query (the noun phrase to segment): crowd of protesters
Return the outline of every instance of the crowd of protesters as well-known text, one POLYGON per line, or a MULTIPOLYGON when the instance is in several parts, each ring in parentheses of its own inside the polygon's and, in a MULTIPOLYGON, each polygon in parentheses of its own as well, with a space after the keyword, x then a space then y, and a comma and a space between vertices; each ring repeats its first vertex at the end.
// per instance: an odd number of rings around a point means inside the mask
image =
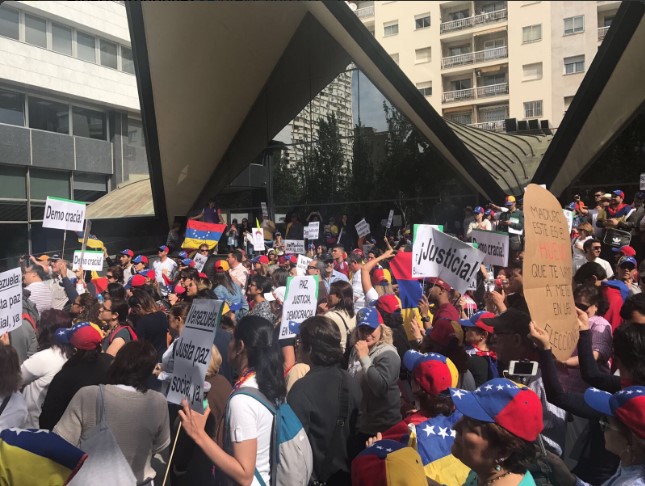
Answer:
MULTIPOLYGON (((306 255, 311 258, 305 270, 297 266, 298 256, 286 253, 282 234, 268 217, 261 218, 266 250, 253 256, 247 241, 248 220, 232 221, 219 244, 225 256, 204 244, 195 250, 182 250, 177 226, 153 259, 124 248, 112 259, 105 250, 108 267, 105 273, 74 271, 59 255, 34 257, 23 263, 23 325, 0 337, 0 428, 47 428, 81 450, 96 426, 106 422, 137 485, 163 484, 152 463, 157 453, 169 461, 167 484, 287 484, 273 457, 277 449, 274 414, 255 394, 276 407, 287 403, 307 435, 314 465, 303 484, 325 485, 435 484, 458 485, 645 485, 645 302, 644 223, 643 192, 636 193, 633 204, 625 204, 623 191, 595 192, 595 206, 586 206, 578 196, 566 209, 572 213, 572 288, 579 330, 578 346, 567 360, 555 359, 543 322, 532 322, 522 290, 523 218, 520 201, 509 195, 502 205, 467 208, 460 237, 469 241, 473 230, 509 232, 511 255, 507 268, 481 266, 476 289, 461 295, 440 277, 421 280, 422 294, 415 308, 403 310, 399 287, 388 262, 411 250, 410 231, 402 227, 378 243, 369 237, 358 238, 343 215, 324 224, 320 213, 310 213, 305 222, 320 221, 320 238, 307 242, 306 255), (217 299, 225 302, 204 384, 208 405, 203 413, 166 402, 176 354, 175 341, 183 332, 193 299, 217 299), (317 313, 302 323, 296 338, 278 339, 288 276, 318 276, 317 313), (195 267, 194 252, 211 257, 199 272, 195 267)), ((303 225, 296 215, 286 225, 284 239, 303 239, 303 225)), ((221 223, 221 214, 212 202, 196 219, 221 223)), ((33 484, 52 484, 35 469, 33 484)), ((306 460, 286 459, 290 467, 306 467, 306 460)), ((6 476, 12 467, 1 457, 6 476)))

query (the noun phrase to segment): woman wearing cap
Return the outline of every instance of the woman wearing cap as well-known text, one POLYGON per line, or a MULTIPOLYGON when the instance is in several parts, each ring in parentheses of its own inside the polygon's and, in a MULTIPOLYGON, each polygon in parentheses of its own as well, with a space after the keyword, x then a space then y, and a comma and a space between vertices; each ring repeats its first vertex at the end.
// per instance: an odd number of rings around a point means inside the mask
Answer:
POLYGON ((213 292, 218 299, 226 302, 230 305, 240 304, 241 308, 235 312, 235 316, 239 319, 248 313, 248 304, 239 286, 234 284, 229 274, 223 267, 222 260, 215 263, 215 273, 213 277, 213 292))
POLYGON ((490 341, 493 335, 494 331, 493 327, 485 323, 482 319, 496 317, 492 312, 481 311, 472 315, 470 319, 460 319, 459 322, 464 330, 464 340, 466 353, 471 357, 468 360, 468 367, 473 375, 476 385, 480 385, 488 380, 499 377, 496 354, 490 349, 490 341))
POLYGON ((371 274, 372 270, 377 273, 379 262, 394 257, 394 251, 390 248, 378 257, 368 261, 361 266, 361 283, 363 287, 363 291, 365 296, 365 302, 368 303, 378 299, 382 295, 390 294, 394 293, 391 285, 379 285, 383 282, 377 282, 376 288, 373 285, 371 274))
POLYGON ((490 221, 484 217, 484 209, 480 206, 476 206, 473 211, 474 220, 469 223, 465 235, 467 240, 471 240, 473 235, 472 234, 472 230, 478 230, 491 231, 492 227, 490 221))
POLYGON ((283 240, 282 237, 281 232, 277 231, 274 234, 274 242, 273 247, 276 251, 277 256, 285 254, 284 253, 285 245, 283 240))
POLYGON ((527 468, 536 458, 537 450, 534 444, 543 428, 542 407, 539 397, 531 390, 504 378, 497 378, 487 382, 473 392, 451 388, 451 396, 456 409, 464 416, 454 426, 456 434, 451 450, 452 454, 472 470, 463 486, 487 486, 493 484, 497 486, 532 486, 536 484, 527 468))
POLYGON ((331 283, 327 298, 328 310, 324 315, 330 319, 338 326, 341 336, 341 347, 343 352, 345 352, 348 338, 351 333, 356 326, 356 315, 354 309, 353 291, 350 283, 341 280, 331 283))

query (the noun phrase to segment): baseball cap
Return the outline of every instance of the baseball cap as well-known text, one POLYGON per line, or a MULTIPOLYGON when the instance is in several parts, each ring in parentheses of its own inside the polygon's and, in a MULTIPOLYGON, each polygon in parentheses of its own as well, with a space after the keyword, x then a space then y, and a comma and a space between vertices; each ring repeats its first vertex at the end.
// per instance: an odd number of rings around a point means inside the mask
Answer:
POLYGON ((373 284, 374 285, 378 285, 382 283, 388 283, 384 273, 383 269, 379 268, 375 268, 372 273, 371 279, 373 284))
POLYGON ((628 245, 625 245, 619 248, 612 248, 612 251, 616 252, 620 252, 623 256, 631 257, 635 257, 636 256, 636 252, 634 248, 628 245))
POLYGON ((195 263, 192 259, 188 258, 184 258, 181 262, 182 266, 188 266, 194 269, 195 263))
POLYGON ((401 306, 397 297, 393 294, 384 294, 377 300, 376 307, 380 313, 391 314, 398 310, 401 310, 401 306))
POLYGON ((160 245, 158 249, 163 252, 167 253, 169 252, 169 248, 165 245, 160 245))
POLYGON ((486 215, 484 216, 494 216, 495 214, 495 212, 493 210, 489 209, 487 209, 484 214, 486 215))
POLYGON ((623 199, 624 199, 624 192, 621 190, 613 190, 611 194, 619 197, 623 199))
POLYGON ((613 394, 592 387, 587 389, 584 394, 584 400, 589 406, 603 415, 615 417, 639 437, 645 440, 645 386, 631 386, 613 394))
POLYGON ((138 274, 132 276, 125 285, 124 288, 128 289, 132 287, 136 288, 144 286, 146 283, 146 277, 142 275, 138 274))
POLYGON ((55 331, 55 340, 62 344, 70 344, 78 349, 87 350, 94 350, 102 343, 103 335, 100 329, 96 324, 89 322, 76 323, 72 328, 60 328, 55 331))
POLYGON ((619 259, 619 260, 617 264, 618 267, 622 267, 627 265, 630 264, 634 266, 634 269, 637 265, 637 260, 633 257, 628 256, 624 256, 619 259))
POLYGON ((484 214, 484 209, 480 206, 476 206, 473 211, 476 214, 484 214))
POLYGON ((449 358, 437 353, 423 353, 413 350, 409 350, 405 352, 402 362, 405 368, 412 373, 417 384, 428 394, 435 396, 448 389, 457 386, 459 375, 458 371, 453 363, 449 358))
POLYGON ((527 387, 521 386, 505 378, 496 378, 483 384, 472 392, 454 388, 450 389, 452 400, 457 410, 467 417, 484 422, 497 424, 516 436, 530 442, 535 441, 543 428, 543 414, 542 405, 537 394, 527 387))
POLYGON ((645 191, 639 191, 635 193, 634 198, 634 199, 645 200, 645 191))
POLYGON ((188 258, 188 254, 187 252, 182 250, 178 254, 178 258, 182 259, 188 258))
POLYGON ((366 307, 359 310, 357 314, 356 313, 357 326, 367 326, 375 330, 383 321, 381 316, 377 309, 372 307, 366 307))
POLYGON ((432 327, 428 332, 429 339, 442 346, 447 346, 456 340, 461 344, 463 343, 464 333, 462 328, 459 322, 441 318, 433 323, 432 327))
POLYGON ((59 254, 53 254, 50 259, 52 262, 60 260, 61 258, 59 254))
POLYGON ((384 439, 376 442, 371 446, 362 451, 352 462, 351 468, 352 486, 401 486, 427 484, 425 472, 420 455, 415 449, 400 442, 388 439, 384 439))
POLYGON ((133 256, 134 258, 134 252, 130 249, 125 249, 118 252, 122 255, 128 256, 132 258, 133 256))
POLYGON ((174 293, 177 295, 181 295, 185 293, 186 291, 185 287, 180 284, 176 284, 174 288, 174 293))
POLYGON ((35 259, 42 262, 45 262, 50 260, 50 257, 47 255, 42 255, 38 257, 35 259))
POLYGON ((148 264, 148 259, 146 256, 142 255, 137 255, 137 256, 133 258, 132 262, 136 264, 138 263, 142 263, 146 265, 148 264))
POLYGON ((460 319, 459 322, 461 326, 468 327, 477 327, 481 329, 490 333, 494 333, 494 328, 482 321, 483 318, 488 319, 497 317, 494 313, 485 311, 480 311, 475 313, 468 319, 460 319))
POLYGON ((447 291, 451 291, 452 287, 442 279, 435 277, 431 277, 433 278, 428 278, 427 281, 433 286, 439 287, 447 291))
POLYGON ((227 260, 217 260, 215 263, 214 268, 216 272, 223 272, 228 271, 229 267, 228 262, 225 261, 227 260))
POLYGON ((513 308, 508 308, 505 312, 491 318, 484 317, 480 317, 484 324, 492 327, 495 333, 504 333, 509 332, 519 334, 523 336, 528 335, 530 331, 530 325, 531 319, 529 315, 513 308))
POLYGON ((516 204, 516 199, 514 196, 510 195, 505 198, 505 206, 510 207, 508 206, 512 206, 515 202, 516 204))
MULTIPOLYGON (((268 264, 269 262, 268 256, 264 255, 262 255, 258 257, 258 263, 263 264, 268 264)), ((296 259, 297 261, 297 258, 296 259)))

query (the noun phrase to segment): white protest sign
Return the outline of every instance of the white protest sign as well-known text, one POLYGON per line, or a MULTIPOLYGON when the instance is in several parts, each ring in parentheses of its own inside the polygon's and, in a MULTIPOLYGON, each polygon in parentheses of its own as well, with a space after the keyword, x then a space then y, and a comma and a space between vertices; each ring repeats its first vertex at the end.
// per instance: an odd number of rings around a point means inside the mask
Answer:
POLYGON ((261 202, 262 214, 263 218, 266 217, 268 218, 269 213, 268 212, 267 202, 261 202))
POLYGON ((0 336, 19 327, 22 323, 22 273, 20 268, 17 268, 0 273, 0 336))
MULTIPOLYGON (((515 229, 509 226, 508 229, 509 234, 522 235, 524 230, 522 229, 515 229)), ((511 216, 508 221, 512 224, 519 224, 520 222, 519 216, 515 217, 511 215, 511 216)))
POLYGON ((303 255, 298 255, 298 257, 296 267, 299 268, 306 274, 308 265, 312 260, 312 259, 303 255))
POLYGON ((61 198, 47 197, 44 216, 42 226, 45 228, 50 228, 83 232, 84 226, 86 204, 81 202, 61 198))
POLYGON ((566 209, 563 209, 563 212, 568 225, 569 233, 571 233, 573 228, 573 226, 574 212, 570 210, 566 209))
POLYGON ((288 277, 286 285, 286 291, 283 306, 282 317, 279 334, 279 339, 285 339, 292 338, 298 334, 300 325, 304 320, 315 315, 318 302, 318 276, 306 276, 302 277, 288 277))
POLYGON ((265 250, 263 228, 252 228, 252 239, 253 247, 254 251, 258 251, 261 252, 265 250))
POLYGON ((174 366, 167 397, 169 403, 181 404, 182 399, 186 399, 193 410, 203 413, 203 386, 208 365, 210 361, 214 337, 220 323, 223 301, 211 299, 194 299, 190 308, 184 329, 174 345, 174 366))
POLYGON ((287 254, 305 254, 305 244, 304 240, 284 240, 285 248, 284 252, 287 254))
POLYGON ((507 233, 481 230, 472 230, 472 242, 477 244, 477 249, 486 254, 485 261, 487 264, 505 267, 508 265, 509 247, 509 237, 507 233))
POLYGON ((368 235, 370 232, 370 228, 369 224, 365 221, 365 219, 360 220, 355 226, 357 233, 359 238, 368 235))
POLYGON ((439 277, 460 293, 464 293, 477 273, 486 255, 469 244, 448 235, 429 225, 415 225, 414 230, 412 269, 412 278, 439 277))
POLYGON ((641 190, 645 190, 645 173, 641 173, 640 176, 640 182, 639 189, 641 190))
POLYGON ((194 264, 195 264, 194 268, 200 273, 203 269, 208 259, 208 255, 203 255, 200 253, 196 253, 193 258, 194 264))
POLYGON ((89 270, 101 271, 103 269, 104 253, 101 251, 96 251, 86 250, 83 252, 79 250, 74 251, 72 266, 72 270, 77 270, 81 267, 84 271, 89 270))
POLYGON ((308 240, 313 240, 318 239, 319 235, 319 227, 320 223, 317 221, 313 221, 315 222, 310 222, 304 229, 304 238, 308 240))
POLYGON ((393 220, 394 214, 394 210, 390 210, 389 212, 388 219, 386 224, 386 228, 389 229, 391 228, 393 220))
POLYGON ((596 222, 597 222, 598 214, 598 210, 596 209, 590 209, 589 211, 589 215, 591 215, 592 221, 591 223, 594 230, 594 236, 598 238, 600 238, 602 234, 602 228, 597 227, 596 222))

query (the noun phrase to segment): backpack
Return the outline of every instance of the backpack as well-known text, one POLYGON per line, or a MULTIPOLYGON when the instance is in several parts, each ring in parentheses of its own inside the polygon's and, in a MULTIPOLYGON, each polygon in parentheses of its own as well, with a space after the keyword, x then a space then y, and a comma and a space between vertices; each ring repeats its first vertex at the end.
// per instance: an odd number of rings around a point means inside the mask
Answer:
POLYGON ((109 340, 109 344, 111 344, 113 340, 114 340, 121 329, 126 328, 129 332, 132 341, 136 341, 139 339, 138 338, 135 332, 130 326, 126 325, 119 325, 115 330, 115 331, 110 334, 109 340))
MULTIPOLYGON (((264 394, 254 387, 243 387, 232 393, 229 399, 237 395, 246 395, 252 397, 268 409, 274 417, 273 421, 270 454, 270 468, 271 486, 307 486, 313 473, 313 452, 307 435, 300 421, 291 407, 286 401, 276 406, 268 400, 264 394)), ((254 475, 261 486, 267 486, 256 467, 254 475)), ((227 402, 226 419, 227 429, 230 418, 230 410, 227 402)), ((230 441, 230 434, 226 430, 226 442, 228 447, 230 441)))

